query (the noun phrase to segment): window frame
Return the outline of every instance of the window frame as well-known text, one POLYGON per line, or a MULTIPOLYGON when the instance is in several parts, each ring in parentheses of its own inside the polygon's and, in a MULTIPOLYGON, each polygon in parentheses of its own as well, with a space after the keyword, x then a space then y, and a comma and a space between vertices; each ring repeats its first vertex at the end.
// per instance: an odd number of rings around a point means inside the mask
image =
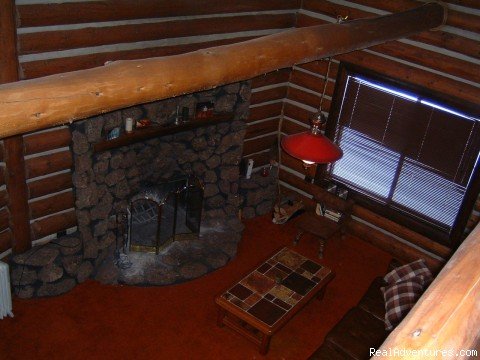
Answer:
MULTIPOLYGON (((463 239, 465 228, 480 190, 480 161, 477 162, 472 172, 472 180, 468 185, 459 211, 450 232, 448 233, 413 216, 400 211, 387 205, 384 205, 349 187, 349 196, 358 204, 384 217, 413 230, 437 242, 452 248, 457 247, 463 239)), ((384 75, 366 68, 349 63, 341 62, 338 70, 335 87, 329 114, 329 119, 325 131, 326 136, 333 140, 343 98, 343 95, 348 76, 352 75, 365 76, 380 83, 403 89, 407 92, 411 92, 435 102, 451 107, 476 118, 480 118, 480 110, 478 105, 467 102, 454 97, 439 93, 423 87, 384 75)), ((328 164, 317 168, 315 182, 320 185, 326 181, 341 183, 330 177, 328 164)))

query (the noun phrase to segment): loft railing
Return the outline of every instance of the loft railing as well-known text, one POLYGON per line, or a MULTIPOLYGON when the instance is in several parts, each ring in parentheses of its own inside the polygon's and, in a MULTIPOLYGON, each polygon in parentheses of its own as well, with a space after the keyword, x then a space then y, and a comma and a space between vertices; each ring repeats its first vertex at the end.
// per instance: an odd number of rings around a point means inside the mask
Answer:
POLYGON ((479 358, 469 350, 477 348, 480 337, 480 226, 477 226, 448 261, 434 281, 402 322, 390 335, 380 348, 382 354, 371 359, 423 359, 427 358, 456 359, 479 358), (435 350, 437 357, 433 356, 435 350))

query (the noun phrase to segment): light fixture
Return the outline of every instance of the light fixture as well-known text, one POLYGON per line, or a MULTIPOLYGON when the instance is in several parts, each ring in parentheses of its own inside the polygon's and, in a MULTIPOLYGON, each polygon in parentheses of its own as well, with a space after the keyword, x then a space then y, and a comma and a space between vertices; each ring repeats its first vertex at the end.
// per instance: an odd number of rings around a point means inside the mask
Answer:
POLYGON ((330 68, 332 60, 329 57, 323 92, 320 101, 319 109, 314 115, 311 120, 311 130, 304 132, 286 136, 282 139, 281 144, 282 148, 292 157, 302 160, 305 169, 315 164, 321 164, 330 163, 339 160, 343 154, 342 150, 328 138, 322 134, 321 128, 325 125, 327 120, 322 111, 322 104, 325 96, 330 68))
POLYGON ((292 157, 302 160, 305 168, 307 168, 315 164, 322 164, 334 162, 342 157, 343 153, 340 148, 321 133, 321 127, 326 123, 326 118, 320 111, 312 120, 312 128, 308 131, 284 137, 281 142, 282 148, 292 157))

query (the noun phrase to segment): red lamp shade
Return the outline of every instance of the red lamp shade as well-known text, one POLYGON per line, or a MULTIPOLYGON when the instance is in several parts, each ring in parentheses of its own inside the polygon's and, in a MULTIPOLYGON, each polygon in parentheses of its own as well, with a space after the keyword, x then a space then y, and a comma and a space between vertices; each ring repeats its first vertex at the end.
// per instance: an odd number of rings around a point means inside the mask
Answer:
POLYGON ((342 157, 343 153, 341 149, 321 133, 315 134, 310 131, 304 132, 284 137, 281 142, 282 147, 288 154, 305 162, 309 163, 329 163, 338 160, 342 157))

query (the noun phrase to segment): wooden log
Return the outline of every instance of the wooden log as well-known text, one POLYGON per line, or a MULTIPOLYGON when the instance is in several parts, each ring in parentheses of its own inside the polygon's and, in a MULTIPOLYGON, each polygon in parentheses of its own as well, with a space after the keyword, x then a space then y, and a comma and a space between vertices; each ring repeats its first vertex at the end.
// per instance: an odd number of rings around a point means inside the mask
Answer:
POLYGON ((372 227, 352 219, 348 224, 349 231, 363 240, 370 243, 376 247, 389 253, 394 257, 404 262, 411 262, 420 259, 424 259, 430 269, 435 272, 439 271, 444 264, 444 263, 415 248, 411 247, 380 231, 372 227))
MULTIPOLYGON (((4 139, 4 153, 6 169, 7 169, 5 182, 8 193, 11 200, 8 204, 10 216, 10 226, 13 241, 11 245, 13 253, 21 253, 31 248, 31 243, 28 214, 27 189, 26 185, 25 166, 23 154, 23 139, 21 135, 17 135, 4 139)), ((18 64, 16 50, 16 36, 15 25, 14 4, 14 0, 0 0, 0 37, 0 68, 0 84, 13 82, 18 80, 18 64)))
POLYGON ((272 159, 270 153, 268 152, 262 152, 264 153, 252 154, 247 155, 243 158, 247 160, 251 158, 254 162, 254 167, 259 167, 264 166, 270 163, 271 160, 275 160, 277 159, 272 159))
MULTIPOLYGON (((405 352, 395 357, 399 359, 420 359, 425 357, 419 356, 414 357, 410 356, 412 350, 416 350, 419 355, 421 351, 444 350, 451 350, 452 354, 441 357, 447 359, 474 359, 477 355, 461 353, 461 350, 474 349, 478 341, 480 322, 479 300, 480 296, 480 274, 478 268, 480 249, 480 229, 478 225, 454 254, 403 321, 393 331, 379 349, 388 353, 388 349, 401 349, 405 352)), ((392 359, 380 353, 374 358, 383 359, 392 359)))
POLYGON ((0 141, 0 162, 4 161, 4 146, 3 141, 0 141))
POLYGON ((247 127, 246 136, 245 134, 245 139, 248 139, 275 132, 278 130, 279 119, 272 119, 270 120, 265 121, 258 123, 256 123, 247 127))
POLYGON ((293 104, 286 102, 284 105, 284 115, 295 120, 302 122, 308 125, 310 125, 310 119, 314 113, 314 111, 310 111, 302 108, 293 104))
POLYGON ((282 69, 278 70, 258 76, 254 77, 251 81, 251 85, 252 89, 282 83, 288 82, 291 71, 291 67, 286 69, 282 69))
POLYGON ((76 218, 75 210, 72 210, 61 213, 59 213, 34 221, 31 226, 32 228, 32 237, 35 239, 39 239, 58 232, 63 231, 66 229, 71 228, 77 225, 76 218))
POLYGON ((358 51, 347 54, 343 54, 336 57, 337 60, 349 62, 381 73, 394 78, 421 86, 425 86, 434 91, 453 96, 476 105, 480 96, 480 88, 467 84, 424 70, 407 65, 373 54, 362 51, 358 51))
POLYGON ((265 150, 270 150, 276 141, 277 137, 276 133, 275 135, 271 135, 259 138, 252 140, 248 140, 244 142, 243 149, 243 156, 247 156, 250 154, 256 153, 265 150))
POLYGON ((234 0, 226 0, 220 1, 210 0, 199 2, 188 0, 177 0, 173 2, 166 0, 151 1, 147 0, 137 0, 133 2, 129 0, 105 0, 101 1, 94 1, 55 3, 45 4, 21 5, 17 6, 19 21, 19 27, 42 26, 124 20, 132 20, 146 18, 158 18, 199 15, 280 10, 297 10, 300 6, 300 0, 273 0, 269 1, 247 0, 238 1, 234 0))
POLYGON ((250 101, 251 106, 252 105, 259 104, 265 102, 277 100, 285 98, 287 93, 287 86, 279 86, 281 87, 277 87, 266 90, 256 92, 252 93, 250 101))
POLYGON ((1 190, 0 193, 0 208, 1 208, 7 205, 9 200, 8 193, 6 190, 1 190))
POLYGON ((445 246, 433 241, 428 238, 392 221, 385 218, 357 204, 353 208, 352 214, 368 222, 369 223, 379 227, 416 245, 430 252, 435 254, 444 259, 448 259, 451 254, 452 250, 445 246))
MULTIPOLYGON (((291 87, 288 92, 288 94, 287 99, 288 99, 304 104, 308 105, 315 108, 318 108, 320 103, 321 98, 321 94, 314 94, 295 88, 291 87)), ((322 106, 323 110, 328 112, 329 111, 325 108, 324 104, 326 104, 326 99, 324 99, 322 106)))
POLYGON ((13 240, 11 231, 9 229, 0 233, 0 253, 4 252, 11 248, 11 244, 13 240))
POLYGON ((62 128, 56 130, 29 135, 24 137, 23 142, 24 140, 25 155, 30 155, 47 151, 69 146, 71 143, 71 134, 70 129, 66 128, 62 128))
POLYGON ((74 208, 75 202, 73 191, 69 191, 63 193, 57 194, 44 198, 30 202, 30 219, 35 219, 59 212, 67 209, 74 208))
POLYGON ((186 54, 154 59, 114 62, 104 67, 20 82, 0 86, 0 137, 37 130, 124 107, 180 95, 246 79, 281 68, 371 46, 443 25, 446 12, 444 7, 434 2, 406 12, 369 19, 290 30, 241 43, 201 50, 186 54))
POLYGON ((283 104, 282 102, 272 103, 273 104, 262 105, 257 107, 251 108, 249 112, 249 116, 247 120, 247 123, 256 121, 261 120, 272 117, 277 117, 281 115, 283 104))
MULTIPOLYGON (((328 61, 324 60, 320 61, 315 61, 299 65, 298 66, 299 68, 313 72, 318 74, 322 76, 323 78, 326 73, 328 65, 328 61)), ((329 78, 332 79, 336 79, 337 74, 338 72, 339 64, 332 62, 330 66, 329 78)))
POLYGON ((18 35, 19 47, 18 51, 20 55, 72 49, 113 44, 147 41, 170 38, 229 33, 258 30, 290 28, 294 26, 295 15, 292 13, 271 15, 267 14, 235 16, 186 20, 162 21, 153 23, 133 24, 102 27, 86 27, 81 29, 32 32, 18 35))
POLYGON ((64 190, 72 187, 72 175, 69 171, 65 173, 58 174, 37 180, 27 183, 29 194, 29 199, 43 196, 64 190))
MULTIPOLYGON (((317 76, 303 72, 299 71, 293 71, 291 77, 290 82, 300 86, 304 87, 321 94, 323 92, 324 82, 323 78, 325 77, 323 73, 321 78, 317 76)), ((329 81, 326 93, 329 95, 333 94, 334 88, 335 85, 333 81, 329 81)))
POLYGON ((284 119, 282 123, 282 127, 281 131, 287 135, 294 134, 301 132, 307 131, 309 130, 308 126, 307 128, 287 119, 284 119))
POLYGON ((244 37, 218 40, 207 42, 157 47, 151 48, 129 50, 97 53, 92 54, 50 59, 27 62, 21 64, 23 79, 30 79, 66 72, 88 69, 101 66, 109 62, 117 60, 132 60, 153 57, 176 55, 210 47, 223 45, 251 39, 256 37, 244 37))
MULTIPOLYGON (((462 28, 466 30, 479 33, 480 31, 480 22, 478 16, 454 10, 449 10, 447 19, 446 20, 446 24, 454 27, 462 28)), ((418 6, 418 1, 412 0, 381 1, 373 0, 354 0, 353 2, 392 12, 399 12, 414 8, 418 6)), ((314 0, 306 0, 311 2, 314 0)))
POLYGON ((393 41, 388 43, 375 46, 369 49, 377 52, 391 56, 395 58, 404 60, 430 68, 444 73, 462 78, 475 82, 480 82, 480 73, 478 64, 462 60, 449 56, 420 48, 412 45, 402 43, 395 41, 393 41))
POLYGON ((5 184, 5 167, 1 165, 0 166, 0 186, 5 184))
POLYGON ((281 160, 282 166, 286 166, 290 169, 297 171, 299 173, 303 174, 305 173, 305 169, 304 168, 301 160, 294 158, 287 154, 286 152, 282 151, 282 156, 281 160))
MULTIPOLYGON (((409 39, 433 45, 474 57, 479 58, 480 56, 480 45, 478 41, 447 32, 443 31, 426 31, 415 35, 410 36, 409 39)), ((326 12, 328 16, 336 17, 337 13, 348 14, 350 20, 357 18, 372 17, 376 14, 345 7, 342 9, 348 9, 341 11, 342 7, 337 8, 338 4, 334 7, 331 7, 332 11, 326 12)), ((327 23, 327 21, 309 16, 305 14, 299 14, 297 20, 297 27, 301 27, 317 25, 327 23)), ((382 9, 397 8, 396 6, 397 2, 380 2, 376 1, 376 7, 382 9)))
POLYGON ((26 162, 27 179, 45 175, 52 173, 57 172, 64 170, 69 169, 73 166, 72 153, 68 150, 40 156, 28 159, 26 162))
POLYGON ((10 214, 8 210, 8 208, 2 208, 0 211, 0 232, 5 230, 9 228, 9 222, 10 214))

